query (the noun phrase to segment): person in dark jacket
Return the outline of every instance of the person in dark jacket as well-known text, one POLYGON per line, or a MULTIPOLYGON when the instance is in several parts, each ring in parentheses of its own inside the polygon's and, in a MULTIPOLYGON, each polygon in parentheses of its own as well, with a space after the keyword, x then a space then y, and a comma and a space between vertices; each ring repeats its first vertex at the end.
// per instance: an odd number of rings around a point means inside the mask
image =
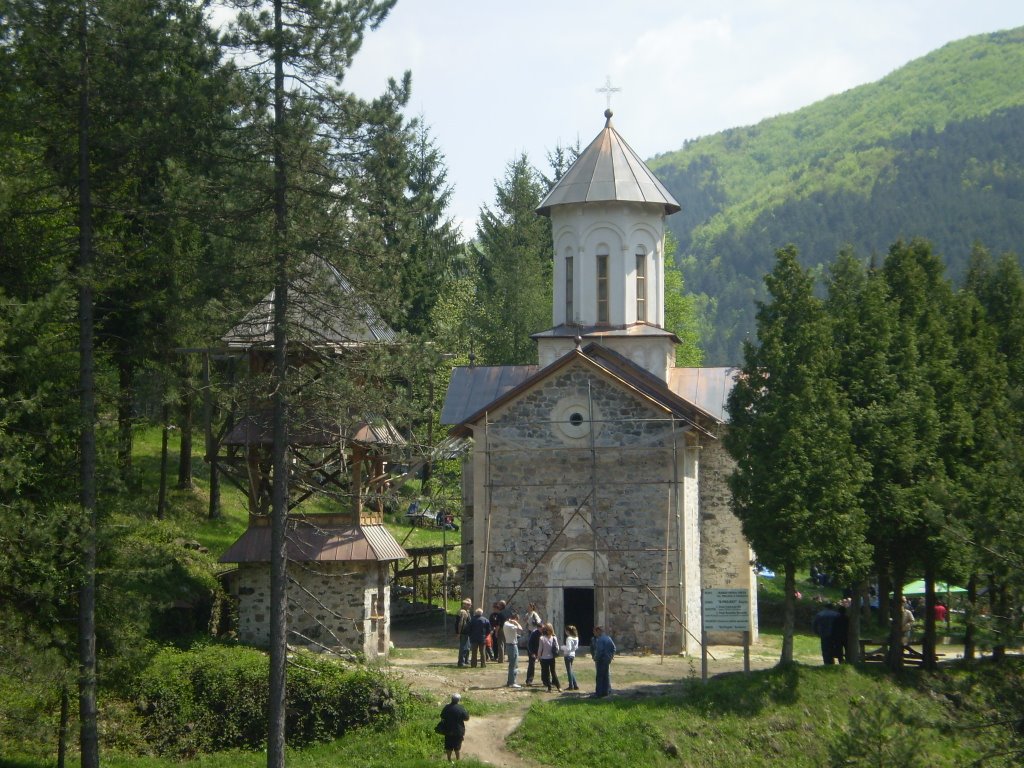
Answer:
POLYGON ((812 621, 812 630, 820 637, 820 645, 824 665, 835 664, 835 648, 833 634, 833 629, 839 614, 834 606, 830 604, 821 609, 814 617, 812 621))
POLYGON ((539 628, 532 631, 529 635, 527 644, 528 658, 528 665, 525 685, 530 686, 533 684, 533 680, 540 647, 541 630, 539 628))
POLYGON ((847 613, 847 609, 845 605, 841 604, 836 607, 837 616, 833 622, 832 631, 832 653, 837 662, 841 664, 846 662, 848 654, 847 651, 849 627, 849 619, 847 613))
POLYGON ((491 631, 490 621, 483 614, 483 610, 478 608, 474 611, 474 615, 469 626, 469 632, 471 651, 471 666, 475 668, 477 665, 477 658, 479 654, 480 667, 486 667, 486 640, 491 631))
POLYGON ((440 714, 440 719, 444 737, 444 747, 448 761, 452 763, 452 753, 454 752, 456 760, 461 760, 461 748, 465 735, 465 723, 469 718, 469 714, 461 704, 461 695, 457 693, 452 695, 450 703, 444 706, 440 714))

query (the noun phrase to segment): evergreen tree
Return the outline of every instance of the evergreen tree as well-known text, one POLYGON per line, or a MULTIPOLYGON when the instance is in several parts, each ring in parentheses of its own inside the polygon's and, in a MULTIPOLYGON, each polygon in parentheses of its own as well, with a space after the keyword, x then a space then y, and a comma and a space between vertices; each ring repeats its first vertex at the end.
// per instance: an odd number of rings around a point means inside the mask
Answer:
POLYGON ((494 209, 485 205, 481 210, 476 242, 469 247, 478 277, 474 326, 480 363, 496 365, 527 364, 536 361, 536 346, 530 335, 549 327, 551 320, 551 299, 552 259, 549 221, 535 213, 544 192, 543 186, 525 154, 508 164, 504 179, 496 184, 494 209))
MULTIPOLYGON (((891 529, 886 531, 894 595, 890 641, 890 665, 896 669, 902 664, 899 612, 903 585, 914 567, 923 568, 925 580, 933 583, 938 573, 952 562, 948 547, 955 537, 949 534, 962 501, 954 481, 956 464, 969 439, 969 417, 963 405, 963 380, 955 365, 955 350, 950 327, 954 294, 943 273, 943 266, 926 241, 916 240, 909 243, 897 242, 890 250, 881 271, 895 309, 904 355, 896 361, 902 379, 904 406, 913 415, 913 435, 906 445, 910 453, 899 485, 904 495, 891 529)), ((928 612, 934 599, 933 594, 925 599, 928 612)))
MULTIPOLYGON (((407 98, 408 75, 401 86, 391 81, 387 94, 368 105, 344 93, 339 86, 368 29, 374 29, 385 19, 395 1, 375 2, 369 0, 331 1, 237 0, 238 13, 229 38, 232 44, 258 62, 253 68, 253 120, 267 128, 266 157, 271 158, 273 177, 269 191, 273 219, 266 228, 273 277, 272 340, 273 369, 269 386, 272 402, 272 477, 270 642, 271 659, 268 766, 284 765, 287 626, 287 566, 285 544, 289 497, 289 437, 292 414, 289 347, 293 339, 302 341, 304 330, 293 325, 306 312, 291 313, 289 292, 307 268, 311 286, 323 272, 320 260, 337 260, 356 286, 361 283, 353 272, 363 260, 379 270, 381 263, 366 256, 384 253, 381 243, 356 241, 352 250, 341 249, 351 212, 364 210, 378 201, 386 208, 387 196, 377 196, 352 172, 359 166, 354 159, 362 147, 389 143, 395 114, 407 98)), ((384 235, 389 235, 388 211, 378 210, 384 235)), ((355 313, 360 308, 350 302, 344 311, 355 313)), ((397 175, 385 166, 388 182, 397 175)), ((373 157, 387 160, 380 151, 373 157)), ((334 307, 333 300, 320 306, 334 307)))
MULTIPOLYGON (((912 515, 913 500, 906 486, 915 462, 917 439, 915 426, 919 405, 908 371, 913 371, 917 348, 907 346, 907 337, 901 333, 894 303, 889 300, 887 284, 876 270, 867 271, 850 252, 842 252, 830 270, 826 308, 832 323, 833 343, 838 355, 837 380, 849 403, 852 442, 870 470, 861 492, 861 506, 868 519, 866 537, 871 546, 873 570, 878 577, 881 605, 887 609, 892 539, 903 530, 904 518, 912 515)), ((852 582, 863 582, 869 575, 865 561, 847 575, 852 582)), ((856 634, 860 629, 855 619, 851 623, 856 634)))
POLYGON ((454 278, 454 270, 462 247, 460 234, 456 224, 447 214, 452 192, 442 154, 431 136, 422 116, 416 124, 412 143, 408 179, 408 203, 406 213, 409 219, 406 229, 400 277, 401 313, 402 321, 392 325, 421 336, 429 326, 431 312, 448 281, 454 278))
POLYGON ((820 300, 813 295, 813 277, 799 266, 794 247, 778 251, 776 267, 764 280, 771 300, 758 309, 758 345, 746 344, 744 363, 728 401, 730 424, 724 444, 738 465, 729 482, 733 495, 733 507, 759 560, 785 573, 785 610, 781 663, 791 663, 793 659, 795 568, 817 558, 844 567, 860 563, 865 556, 865 521, 858 497, 867 471, 851 440, 847 405, 835 379, 837 360, 832 343, 831 329, 820 300))
POLYGON ((675 365, 680 366, 699 366, 704 358, 700 343, 701 336, 700 319, 695 297, 685 292, 682 273, 676 265, 675 256, 678 246, 678 242, 672 232, 666 231, 664 271, 665 329, 673 332, 682 342, 676 349, 675 365))
MULTIPOLYGON (((1010 614, 1011 595, 1024 593, 1024 581, 1021 576, 1024 559, 1018 542, 1024 541, 1024 389, 1021 376, 1024 371, 1024 277, 1015 259, 1007 255, 994 262, 984 250, 975 248, 968 273, 963 301, 969 309, 960 316, 969 320, 958 327, 960 365, 969 377, 968 397, 973 429, 970 451, 965 456, 962 471, 969 486, 970 502, 967 525, 970 529, 970 586, 988 579, 992 615, 1004 618, 997 628, 1002 636, 995 649, 1000 653, 1011 627, 1005 620, 1010 614), (977 316, 978 309, 984 315, 984 324, 977 316)), ((973 658, 976 627, 974 610, 968 616, 968 636, 965 642, 965 657, 973 658)))

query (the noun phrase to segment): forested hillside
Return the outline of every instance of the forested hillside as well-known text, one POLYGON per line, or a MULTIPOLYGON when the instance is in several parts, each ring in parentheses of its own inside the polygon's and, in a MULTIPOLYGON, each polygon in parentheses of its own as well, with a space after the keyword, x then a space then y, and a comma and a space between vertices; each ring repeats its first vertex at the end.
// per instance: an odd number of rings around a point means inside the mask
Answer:
POLYGON ((793 113, 697 140, 648 162, 684 209, 667 220, 680 243, 679 260, 688 290, 698 294, 706 312, 705 361, 710 364, 739 363, 743 339, 753 338, 754 302, 763 297, 763 275, 770 270, 776 248, 793 242, 806 266, 828 265, 848 245, 862 260, 883 255, 894 241, 919 236, 929 239, 946 262, 947 274, 959 281, 975 243, 995 253, 1024 253, 1024 47, 1024 27, 960 40, 910 63, 881 80, 829 98, 793 113))

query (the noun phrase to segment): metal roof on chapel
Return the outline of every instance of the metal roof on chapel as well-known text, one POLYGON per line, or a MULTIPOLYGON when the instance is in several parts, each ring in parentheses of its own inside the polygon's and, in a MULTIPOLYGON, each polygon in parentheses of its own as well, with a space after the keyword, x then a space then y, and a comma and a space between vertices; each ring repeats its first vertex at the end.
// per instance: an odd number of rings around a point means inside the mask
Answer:
POLYGON ((682 208, 611 124, 612 111, 608 108, 605 112, 606 123, 604 128, 551 190, 536 211, 546 217, 554 206, 590 202, 633 202, 663 205, 665 215, 678 212, 682 208))

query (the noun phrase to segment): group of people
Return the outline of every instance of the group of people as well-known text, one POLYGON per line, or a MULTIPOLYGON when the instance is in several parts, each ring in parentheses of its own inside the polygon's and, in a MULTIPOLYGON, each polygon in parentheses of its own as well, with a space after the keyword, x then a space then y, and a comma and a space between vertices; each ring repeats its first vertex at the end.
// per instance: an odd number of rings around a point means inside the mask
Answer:
MULTIPOLYGON (((538 665, 542 684, 549 691, 562 691, 562 683, 558 676, 557 660, 560 656, 564 663, 567 691, 580 690, 573 668, 580 641, 577 628, 571 624, 565 627, 564 639, 560 642, 551 623, 543 622, 535 603, 530 603, 523 619, 503 601, 494 602, 490 616, 485 617, 482 608, 473 609, 471 600, 467 598, 463 602, 456 621, 456 632, 459 637, 458 667, 485 667, 488 661, 507 662, 506 687, 518 689, 524 686, 518 682, 519 673, 520 639, 526 637, 527 664, 525 686, 533 686, 538 665)), ((595 627, 591 651, 596 665, 597 681, 595 696, 606 696, 610 691, 610 664, 615 653, 614 641, 600 627, 595 627)))
POLYGON ((847 614, 847 606, 844 602, 837 604, 828 604, 816 613, 812 621, 812 630, 820 637, 821 652, 824 664, 829 665, 837 663, 844 663, 847 657, 847 647, 849 627, 849 622, 847 614))
MULTIPOLYGON (((565 664, 566 690, 580 690, 573 668, 580 641, 577 628, 572 625, 566 625, 564 641, 560 643, 551 624, 543 622, 535 604, 530 603, 524 620, 503 601, 494 602, 490 616, 485 616, 482 608, 473 609, 472 599, 464 599, 456 620, 456 632, 459 638, 458 667, 485 667, 488 660, 498 662, 507 661, 506 687, 516 689, 524 687, 518 681, 519 640, 525 635, 528 658, 525 685, 532 687, 538 662, 540 667, 541 683, 549 691, 562 691, 556 661, 560 656, 565 664)), ((453 694, 450 702, 442 709, 437 731, 444 736, 444 747, 448 760, 461 759, 461 750, 469 714, 461 703, 461 694, 453 694)), ((595 626, 590 652, 595 662, 596 674, 595 698, 606 697, 611 692, 610 665, 616 653, 615 643, 599 626, 595 626)))
MULTIPOLYGON (((845 598, 840 603, 827 605, 816 613, 812 621, 812 629, 820 637, 823 664, 843 663, 848 656, 847 649, 849 626, 847 612, 850 602, 850 598, 845 598)), ((916 618, 914 607, 906 595, 902 597, 900 627, 903 645, 908 645, 912 642, 916 618)), ((942 601, 937 601, 934 607, 935 622, 947 621, 948 609, 942 601)))

